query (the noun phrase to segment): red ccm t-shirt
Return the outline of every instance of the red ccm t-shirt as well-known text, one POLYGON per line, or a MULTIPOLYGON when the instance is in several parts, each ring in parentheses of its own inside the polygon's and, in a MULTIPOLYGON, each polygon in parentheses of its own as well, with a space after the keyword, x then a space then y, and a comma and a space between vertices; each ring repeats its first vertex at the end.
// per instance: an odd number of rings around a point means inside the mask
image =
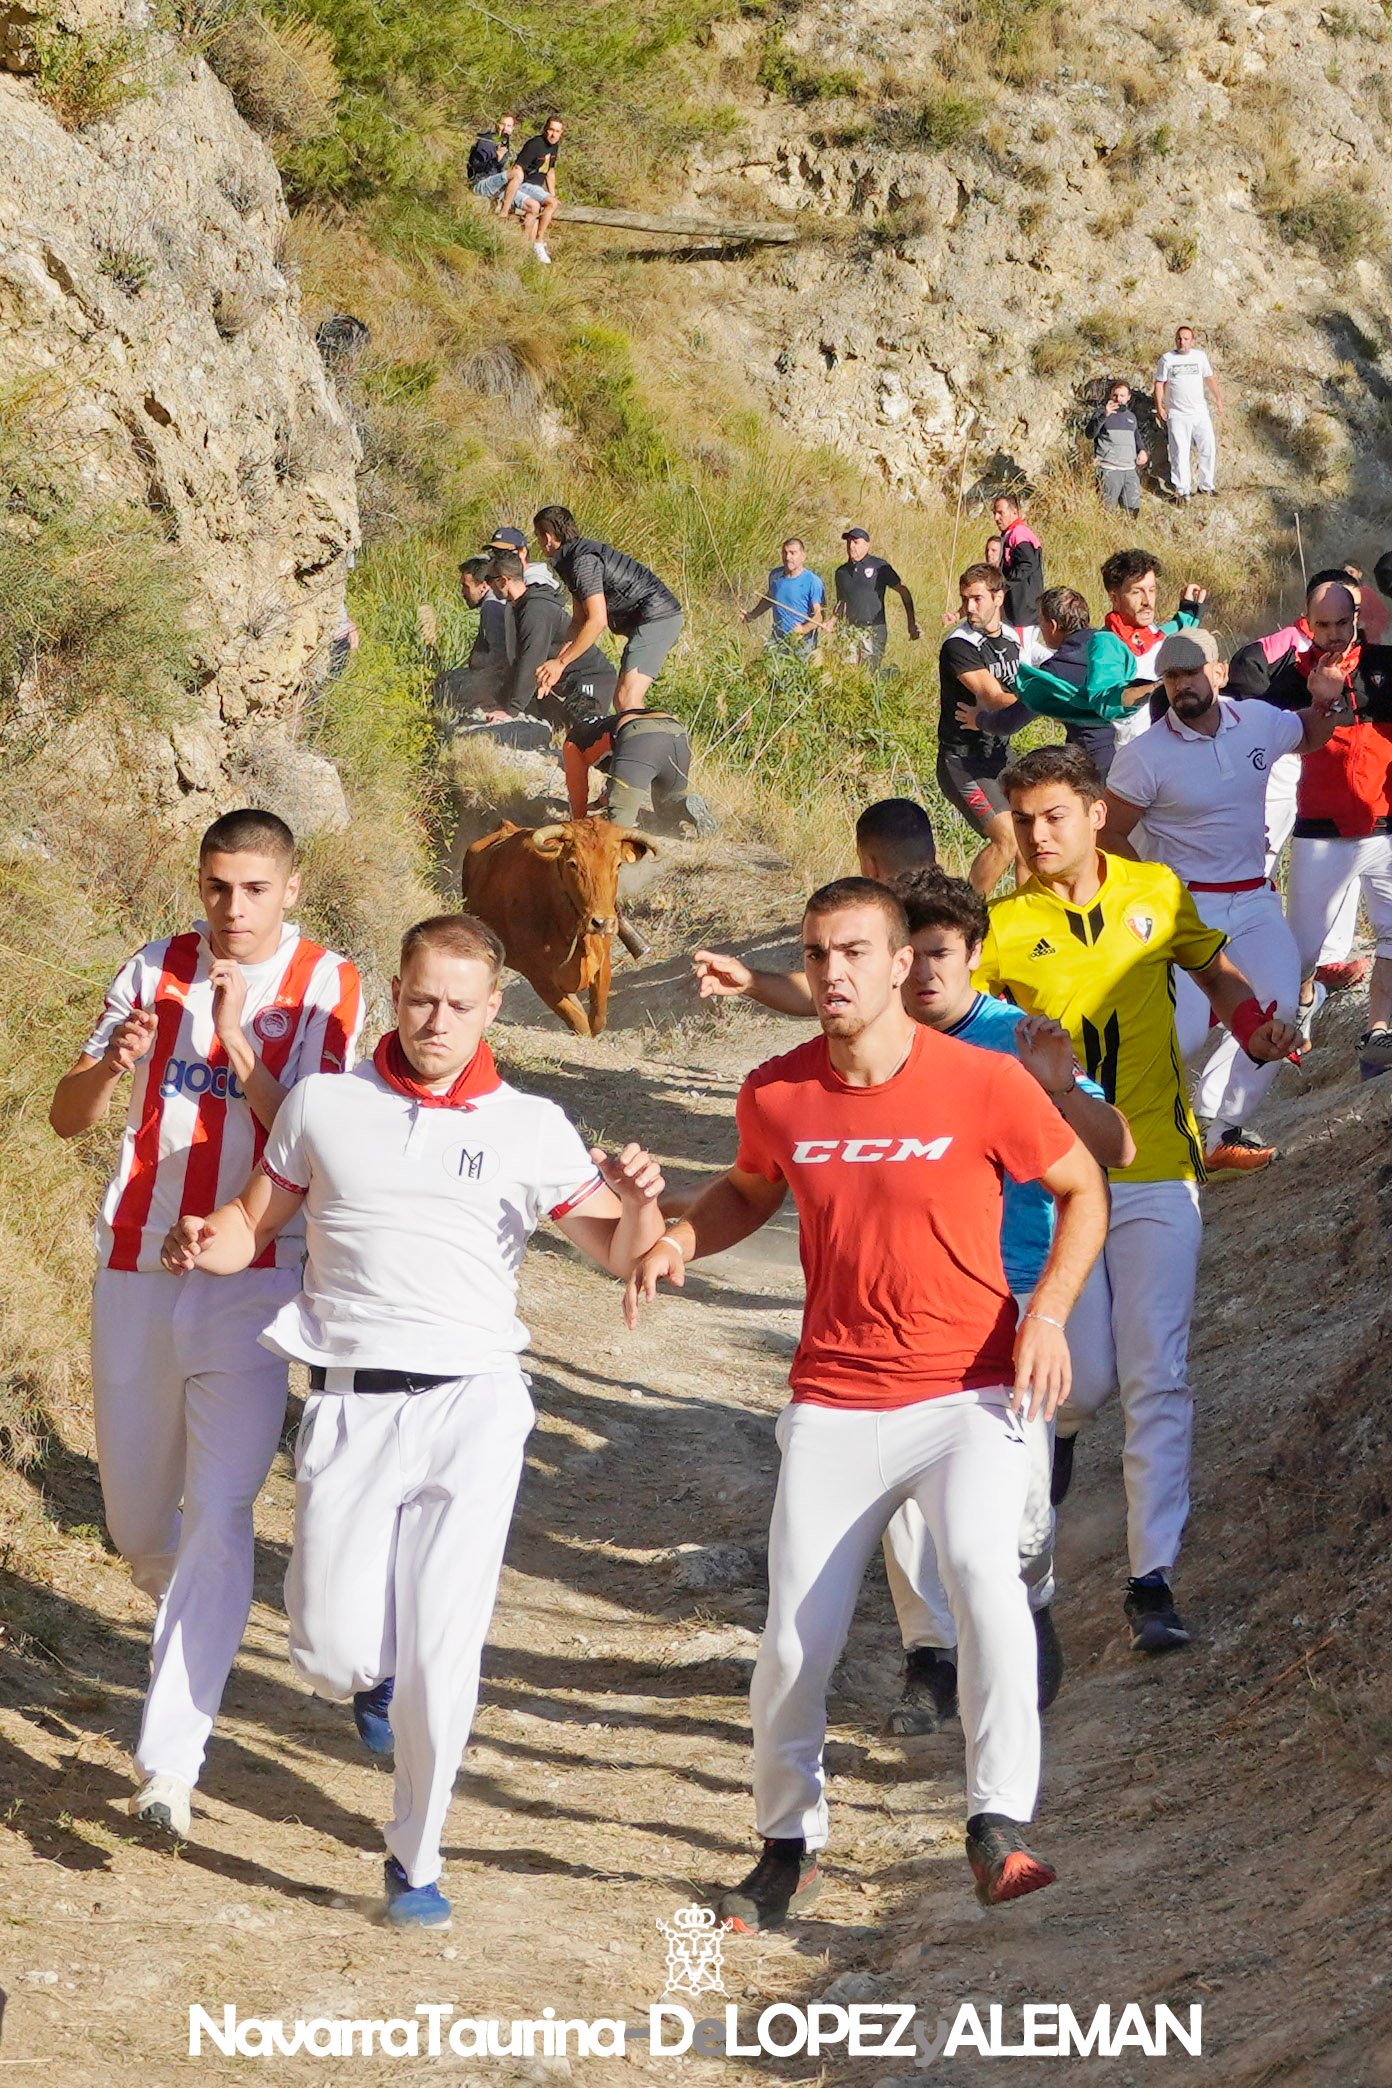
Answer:
POLYGON ((918 1027, 906 1062, 890 1080, 872 1087, 851 1087, 835 1073, 824 1037, 753 1069, 737 1098, 738 1169, 788 1183, 798 1210, 806 1296, 801 1337, 789 1377, 795 1400, 856 1409, 888 1409, 962 1390, 1011 1384, 1017 1314, 1001 1261, 1002 1176, 1035 1180, 1071 1149, 1074 1133, 1018 1062, 918 1027))

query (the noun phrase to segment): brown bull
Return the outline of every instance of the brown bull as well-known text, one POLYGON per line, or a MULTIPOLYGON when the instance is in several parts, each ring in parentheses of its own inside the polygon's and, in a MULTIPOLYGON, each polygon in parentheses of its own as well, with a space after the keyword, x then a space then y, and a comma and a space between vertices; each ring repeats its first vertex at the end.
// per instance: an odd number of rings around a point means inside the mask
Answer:
POLYGON ((652 840, 599 818, 588 818, 526 830, 508 822, 469 846, 463 859, 462 892, 467 909, 487 922, 502 939, 509 965, 527 979, 540 998, 580 1036, 598 1036, 605 1025, 611 974, 611 942, 618 925, 617 889, 620 866, 658 852, 652 840), (577 997, 588 991, 588 1016, 577 997))

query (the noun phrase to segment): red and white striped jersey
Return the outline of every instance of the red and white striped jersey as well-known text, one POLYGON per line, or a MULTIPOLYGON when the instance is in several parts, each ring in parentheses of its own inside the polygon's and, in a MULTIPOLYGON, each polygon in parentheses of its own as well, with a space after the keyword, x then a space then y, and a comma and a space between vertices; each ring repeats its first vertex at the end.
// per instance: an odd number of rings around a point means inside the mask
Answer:
MULTIPOLYGON (((150 944, 126 961, 108 993, 102 1017, 82 1051, 100 1058, 119 1023, 137 1008, 154 1011, 158 1025, 154 1044, 134 1071, 119 1164, 104 1198, 96 1229, 99 1265, 124 1271, 154 1271, 165 1234, 181 1215, 204 1215, 242 1190, 260 1159, 267 1133, 254 1115, 214 1030, 210 948, 204 925, 150 944)), ((265 1069, 288 1088, 312 1073, 344 1071, 350 1066, 362 1019, 362 990, 354 964, 304 938, 288 921, 275 954, 259 964, 241 966, 247 985, 242 1025, 265 1069)), ((303 1226, 292 1224, 260 1258, 256 1266, 297 1266, 304 1251, 303 1226)))

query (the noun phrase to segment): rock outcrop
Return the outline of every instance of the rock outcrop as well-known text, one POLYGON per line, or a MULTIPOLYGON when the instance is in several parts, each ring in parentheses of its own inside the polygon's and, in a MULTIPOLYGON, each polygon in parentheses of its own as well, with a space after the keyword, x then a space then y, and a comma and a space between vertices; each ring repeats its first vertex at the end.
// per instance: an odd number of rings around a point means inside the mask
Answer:
MULTIPOLYGON (((1371 515, 1392 493, 1387 403, 1392 394, 1388 261, 1392 237, 1379 170, 1392 147, 1392 49, 1380 8, 1145 3, 1121 16, 1054 10, 1059 46, 1037 80, 1018 61, 1001 68, 984 19, 952 35, 947 10, 894 0, 872 8, 815 0, 787 28, 787 45, 806 66, 855 68, 866 84, 862 96, 752 108, 739 143, 709 146, 692 157, 686 202, 748 216, 795 212, 817 223, 819 238, 767 258, 741 287, 738 311, 697 312, 698 322, 735 329, 742 366, 761 373, 771 405, 801 435, 865 461, 904 497, 922 497, 993 457, 1033 477, 1069 446, 1086 382, 1114 373, 1145 385, 1180 320, 1197 326, 1226 382, 1223 483, 1229 489, 1331 492, 1371 515), (959 130, 957 143, 924 142, 959 130)), ((757 24, 723 27, 727 79, 748 78, 757 24)))
MULTIPOLYGON (((29 8, 7 4, 0 27, 0 366, 7 380, 42 378, 47 448, 93 500, 136 502, 153 513, 178 556, 195 595, 200 689, 161 763, 167 796, 191 793, 205 804, 239 762, 237 740, 282 724, 323 660, 343 610, 346 571, 358 531, 355 489, 356 439, 301 318, 296 288, 278 261, 287 213, 275 164, 204 61, 131 17, 140 90, 102 121, 67 129, 37 90, 29 8)), ((64 21, 99 34, 113 25, 113 9, 97 0, 66 0, 64 21)))

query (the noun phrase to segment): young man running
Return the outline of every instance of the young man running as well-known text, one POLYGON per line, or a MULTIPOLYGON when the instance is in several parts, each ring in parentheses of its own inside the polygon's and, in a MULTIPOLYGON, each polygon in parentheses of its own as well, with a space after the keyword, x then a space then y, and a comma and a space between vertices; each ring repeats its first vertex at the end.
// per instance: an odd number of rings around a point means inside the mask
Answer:
POLYGON ((623 1279, 662 1231, 658 1166, 635 1145, 612 1160, 587 1151, 559 1108, 502 1083, 483 1035, 499 1009, 502 944, 486 925, 466 915, 436 917, 407 931, 392 995, 398 1025, 350 1077, 302 1082, 280 1113, 260 1165, 238 1197, 207 1216, 182 1216, 166 1238, 163 1265, 194 1283, 232 1282, 305 1211, 308 1238, 302 1290, 295 1285, 264 1337, 276 1354, 309 1363, 311 1389, 297 1443, 296 1537, 286 1591, 294 1666, 319 1694, 338 1701, 374 1695, 394 1676, 389 1725, 395 1748, 395 1815, 385 1831, 387 1917, 395 1927, 444 1927, 452 1910, 439 1890, 441 1834, 476 1703, 480 1663, 533 1411, 518 1359, 528 1337, 516 1314, 517 1279, 529 1235, 547 1214, 588 1257, 623 1279))
POLYGON ((1119 1387, 1124 1411, 1130 1578, 1124 1604, 1136 1651, 1159 1652, 1188 1640, 1168 1586, 1188 1512, 1193 1405, 1188 1379, 1188 1336, 1201 1234, 1198 1186, 1203 1177, 1202 1149, 1186 1095, 1174 1025, 1171 965, 1183 966, 1255 1061, 1278 1060, 1292 1050, 1297 1033, 1258 1004, 1244 975, 1224 956, 1224 931, 1205 927, 1189 894, 1168 866, 1102 855, 1096 843, 1106 816, 1101 781, 1081 749, 1037 748, 1002 776, 1028 881, 993 907, 977 980, 984 988, 1006 994, 1027 1012, 1049 1015, 1068 1031, 1081 1063, 1128 1119, 1137 1157, 1112 1172, 1111 1216, 1105 1252, 1106 1284, 1090 1287, 1089 1308, 1076 1314, 1069 1330, 1079 1368, 1074 1400, 1058 1432, 1054 1497, 1063 1498, 1071 1465, 1072 1429, 1119 1387))
POLYGON ((131 1808, 144 1823, 183 1840, 211 1729, 249 1614, 253 1582, 253 1507, 278 1445, 287 1399, 287 1367, 258 1344, 261 1331, 296 1289, 304 1236, 294 1226, 230 1284, 178 1283, 160 1268, 160 1243, 180 1214, 208 1209, 251 1171, 286 1094, 309 1075, 339 1074, 349 1061, 361 1018, 361 990, 353 965, 302 936, 284 916, 300 895, 291 830, 271 813, 241 809, 215 821, 202 838, 197 889, 207 919, 138 951, 118 973, 93 1034, 55 1092, 49 1118, 60 1137, 70 1138, 103 1121, 119 1088, 132 1079, 120 1156, 97 1223, 98 1266, 92 1307, 92 1372, 97 1451, 108 1529, 137 1586, 157 1603, 149 1682, 134 1760, 142 1782, 131 1808))
POLYGON ((959 577, 961 620, 943 641, 939 655, 940 705, 936 777, 939 787, 983 843, 969 870, 970 883, 988 896, 1015 859, 1015 845, 1005 800, 998 779, 1009 758, 1008 738, 965 726, 960 719, 965 706, 1005 707, 1013 701, 1021 657, 1018 638, 1005 622, 1006 581, 1000 571, 986 563, 969 566, 959 577))
MULTIPOLYGON (((1229 956, 1252 982, 1259 999, 1276 1004, 1294 1021, 1300 986, 1300 954, 1265 865, 1267 779, 1282 755, 1302 755, 1326 743, 1336 723, 1328 711, 1343 693, 1342 675, 1326 670, 1312 674, 1306 686, 1311 706, 1293 713, 1253 700, 1236 704, 1221 696, 1228 674, 1211 633, 1198 629, 1169 636, 1155 662, 1169 706, 1151 731, 1121 749, 1108 780, 1102 846, 1109 854, 1136 857, 1130 838, 1143 820, 1150 858, 1166 863, 1184 880, 1206 925, 1225 931, 1229 956)), ((1247 1171, 1268 1165, 1277 1152, 1244 1128, 1279 1073, 1280 1061, 1255 1065, 1239 1050, 1208 1132, 1205 1169, 1247 1171)), ((1181 1057, 1188 1062, 1202 1050, 1212 1034, 1209 1002, 1186 976, 1177 981, 1175 1017, 1181 1057)))
MULTIPOLYGON (((1044 1017, 1022 1017, 1017 1007, 979 992, 972 983, 989 919, 985 903, 968 883, 932 870, 897 880, 896 889, 904 904, 915 961, 901 991, 911 1018, 961 1042, 1018 1058, 1102 1168, 1127 1166, 1136 1153, 1125 1119, 1076 1063, 1072 1042, 1060 1025, 1044 1017)), ((893 1519, 883 1539, 886 1571, 905 1650, 905 1687, 887 1722, 891 1733, 931 1733, 957 1711, 957 1635, 927 1525, 915 1502, 909 1500, 893 1519)), ((1042 1418, 1026 1423, 1030 1479, 1019 1538, 1020 1570, 1027 1589, 1037 1642, 1039 1709, 1049 1708, 1063 1679, 1063 1654, 1053 1622, 1053 1514, 1050 1497, 1053 1430, 1042 1418)), ((1007 1282, 1021 1312, 1026 1311, 1044 1265, 1054 1230, 1054 1201, 1038 1183, 1003 1182, 1002 1257, 1007 1282)), ((1102 1280, 1097 1267, 1087 1281, 1102 1280)))
POLYGON ((682 611, 676 597, 654 573, 627 554, 598 540, 583 537, 570 509, 548 505, 533 517, 537 540, 572 596, 572 616, 568 635, 554 655, 536 670, 537 695, 545 698, 559 682, 569 665, 585 654, 607 628, 624 639, 614 704, 618 712, 640 707, 682 630, 682 611))
POLYGON ((847 1634, 864 1569, 896 1510, 915 1498, 931 1532, 961 1640, 960 1695, 967 1750, 968 1854, 983 1903, 998 1903, 1052 1882, 1053 1872, 1023 1840, 1037 1794, 1039 1750, 1034 1634, 1019 1569, 1018 1538, 1029 1478, 1023 1424, 1066 1398, 1071 1367, 1063 1327, 1105 1235, 1106 1188, 1094 1161, 1023 1069, 914 1024, 900 994, 913 959, 902 905, 886 887, 856 877, 825 886, 810 898, 803 923, 804 963, 822 1032, 815 1040, 754 1070, 738 1096, 738 1158, 641 1261, 629 1286, 633 1308, 663 1281, 683 1282, 685 1263, 748 1238, 793 1192, 807 1289, 801 1338, 790 1376, 794 1396, 776 1427, 782 1463, 770 1534, 768 1615, 751 1690, 760 1862, 719 1904, 727 1927, 768 1928, 811 1903, 828 1826, 822 1762, 828 1682, 847 1634), (1001 1180, 1040 1180, 1059 1203, 1058 1230, 1027 1315, 1019 1324, 1000 1259, 1001 1180))

